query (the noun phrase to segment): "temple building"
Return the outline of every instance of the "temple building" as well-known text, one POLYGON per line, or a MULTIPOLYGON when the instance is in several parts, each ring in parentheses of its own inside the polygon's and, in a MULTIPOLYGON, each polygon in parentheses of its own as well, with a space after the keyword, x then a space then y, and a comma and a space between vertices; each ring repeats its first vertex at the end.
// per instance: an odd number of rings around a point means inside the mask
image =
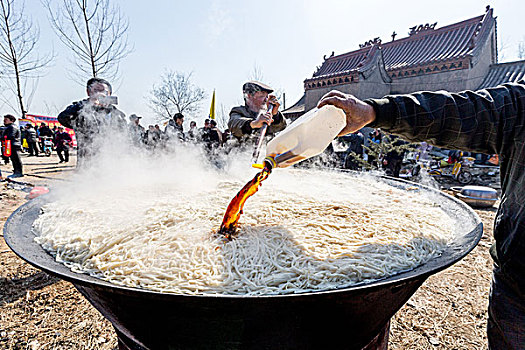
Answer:
POLYGON ((431 91, 439 90, 458 91, 469 89, 474 90, 509 82, 515 82, 525 77, 525 60, 498 64, 497 43, 497 23, 492 10, 488 5, 483 15, 439 28, 436 23, 413 26, 406 37, 397 39, 394 31, 391 41, 384 43, 379 37, 360 45, 358 50, 336 55, 325 56, 322 64, 317 68, 312 77, 304 81, 305 92, 299 101, 283 112, 289 118, 293 120, 314 107, 322 96, 333 89, 352 94, 361 99, 382 97, 389 94, 407 93, 424 90, 431 91))

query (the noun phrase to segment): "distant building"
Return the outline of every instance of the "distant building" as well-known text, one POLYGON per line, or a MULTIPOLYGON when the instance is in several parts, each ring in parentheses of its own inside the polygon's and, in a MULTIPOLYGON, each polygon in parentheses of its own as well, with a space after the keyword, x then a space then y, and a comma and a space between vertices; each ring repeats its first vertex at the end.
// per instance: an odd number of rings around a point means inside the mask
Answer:
POLYGON ((487 5, 486 14, 436 29, 437 23, 414 26, 410 29, 409 36, 395 40, 396 33, 392 33, 392 41, 385 43, 379 38, 367 41, 357 50, 339 55, 324 56, 324 61, 317 69, 311 78, 304 80, 305 93, 299 101, 283 112, 289 118, 293 120, 314 107, 322 96, 333 89, 352 94, 360 98, 377 98, 388 94, 407 93, 423 90, 438 90, 457 91, 483 88, 507 82, 515 82, 525 77, 525 60, 507 63, 497 63, 497 26, 496 19, 493 15, 493 9, 487 5))

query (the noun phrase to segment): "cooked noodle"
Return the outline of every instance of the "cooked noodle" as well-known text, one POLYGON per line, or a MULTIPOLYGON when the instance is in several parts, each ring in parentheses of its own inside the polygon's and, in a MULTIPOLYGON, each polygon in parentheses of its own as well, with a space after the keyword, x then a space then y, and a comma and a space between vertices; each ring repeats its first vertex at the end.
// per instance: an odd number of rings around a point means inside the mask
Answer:
POLYGON ((417 267, 440 254, 453 232, 452 220, 438 205, 418 192, 397 189, 373 178, 365 179, 334 173, 291 171, 276 171, 254 197, 248 200, 241 218, 238 236, 229 243, 213 235, 219 227, 229 201, 244 183, 219 178, 219 185, 213 190, 204 189, 189 196, 182 183, 161 191, 154 187, 138 189, 120 188, 107 192, 76 195, 47 204, 34 224, 36 239, 45 249, 76 272, 86 273, 117 284, 173 293, 255 295, 293 293, 339 288, 386 277, 417 267))

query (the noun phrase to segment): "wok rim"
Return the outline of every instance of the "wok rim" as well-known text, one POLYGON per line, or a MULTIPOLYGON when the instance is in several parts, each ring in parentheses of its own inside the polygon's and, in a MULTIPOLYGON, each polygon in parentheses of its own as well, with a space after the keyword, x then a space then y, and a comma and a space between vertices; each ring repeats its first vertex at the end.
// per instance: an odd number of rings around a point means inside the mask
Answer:
MULTIPOLYGON (((399 284, 420 278, 424 279, 449 267, 462 259, 472 251, 478 244, 483 234, 483 225, 480 218, 474 210, 464 202, 448 194, 434 188, 402 179, 385 176, 375 176, 390 184, 399 188, 395 183, 402 184, 402 188, 415 187, 419 190, 425 190, 436 194, 455 204, 474 224, 473 229, 467 233, 457 237, 471 237, 467 240, 468 244, 461 252, 450 257, 446 254, 455 247, 449 244, 443 253, 425 263, 407 271, 403 271, 385 278, 366 282, 360 282, 353 285, 334 289, 285 294, 249 295, 219 294, 184 294, 169 292, 164 292, 116 284, 90 275, 86 273, 76 273, 64 264, 56 261, 54 257, 33 240, 22 239, 25 243, 30 243, 39 253, 44 252, 47 261, 34 261, 27 256, 27 252, 20 252, 14 247, 20 244, 16 240, 23 229, 15 227, 15 221, 21 219, 26 211, 39 210, 50 195, 43 195, 38 198, 30 200, 19 207, 10 215, 3 228, 4 239, 11 250, 19 257, 31 265, 45 272, 75 285, 79 285, 91 288, 109 288, 114 291, 127 294, 136 293, 146 296, 153 296, 157 298, 191 298, 248 300, 274 298, 302 298, 324 295, 332 295, 338 293, 349 293, 366 289, 379 289, 389 285, 399 284), (441 264, 428 268, 429 263, 435 264, 443 260, 441 264)), ((337 171, 341 173, 355 173, 351 171, 337 171)), ((33 238, 35 237, 32 231, 28 234, 33 238)), ((34 220, 28 226, 32 227, 34 220)))

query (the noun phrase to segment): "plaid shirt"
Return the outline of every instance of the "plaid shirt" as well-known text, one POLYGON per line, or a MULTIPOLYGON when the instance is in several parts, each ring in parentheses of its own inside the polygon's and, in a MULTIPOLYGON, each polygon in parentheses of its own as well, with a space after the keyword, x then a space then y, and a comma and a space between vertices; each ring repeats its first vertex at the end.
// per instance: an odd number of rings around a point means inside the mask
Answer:
POLYGON ((437 92, 419 92, 410 94, 387 96, 381 99, 370 99, 365 101, 373 106, 376 112, 376 120, 369 127, 378 127, 414 142, 426 141, 439 147, 499 155, 502 187, 502 199, 495 221, 494 231, 495 245, 491 249, 492 256, 512 285, 516 286, 525 296, 525 80, 479 91, 464 91, 459 93, 437 92))

